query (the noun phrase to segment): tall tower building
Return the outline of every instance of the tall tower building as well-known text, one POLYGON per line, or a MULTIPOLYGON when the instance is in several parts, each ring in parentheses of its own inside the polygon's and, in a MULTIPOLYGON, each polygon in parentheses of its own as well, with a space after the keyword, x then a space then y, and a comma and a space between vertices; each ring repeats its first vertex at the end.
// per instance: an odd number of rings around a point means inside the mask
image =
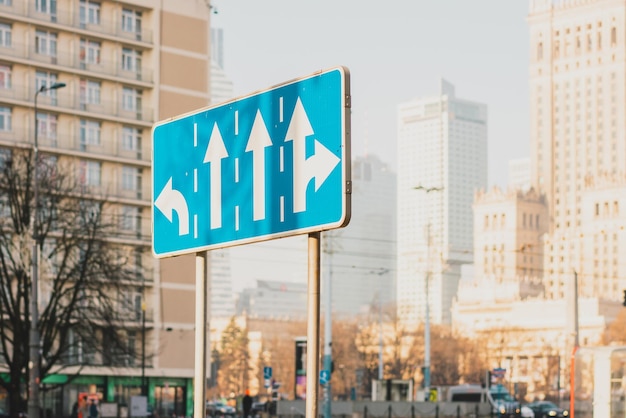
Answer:
POLYGON ((396 226, 395 218, 396 190, 396 175, 375 155, 354 158, 352 164, 352 200, 353 214, 349 225, 344 228, 323 233, 322 273, 331 275, 331 291, 333 302, 333 313, 339 316, 346 315, 352 316, 372 307, 386 306, 395 300, 395 272, 396 226))
POLYGON ((211 104, 216 104, 233 98, 234 92, 232 81, 228 78, 224 70, 224 53, 223 42, 224 38, 223 29, 219 28, 211 28, 211 104))
POLYGON ((409 324, 416 324, 424 320, 425 316, 427 282, 428 286, 430 317, 433 323, 449 323, 451 303, 456 294, 460 277, 460 265, 472 262, 473 232, 472 206, 475 189, 487 187, 487 109, 486 105, 456 98, 452 84, 442 81, 440 95, 411 101, 400 105, 398 111, 398 132, 397 293, 397 300, 400 317, 409 324))
POLYGON ((626 2, 611 0, 563 0, 559 1, 535 0, 530 2, 529 24, 530 30, 531 176, 533 185, 547 197, 549 216, 549 234, 545 240, 545 259, 544 274, 548 294, 555 298, 565 297, 565 288, 578 276, 580 296, 594 296, 616 300, 622 297, 621 289, 626 285, 626 266, 622 261, 626 255, 626 203, 623 193, 626 183, 626 99, 624 74, 626 70, 626 2))
POLYGON ((119 245, 134 255, 132 259, 142 278, 135 283, 129 283, 127 297, 134 301, 135 319, 125 325, 130 351, 141 352, 145 336, 146 354, 141 362, 133 357, 112 355, 105 363, 97 355, 82 365, 69 365, 62 373, 80 373, 80 378, 72 380, 59 375, 55 381, 69 381, 66 385, 45 395, 43 406, 59 417, 65 415, 81 391, 95 394, 104 402, 130 403, 130 396, 140 394, 142 382, 146 384, 149 402, 159 415, 190 415, 192 383, 194 372, 193 356, 194 310, 194 275, 185 275, 176 265, 176 259, 155 263, 151 251, 151 129, 154 122, 208 105, 210 101, 209 8, 204 0, 176 1, 127 0, 123 2, 108 0, 17 0, 0 2, 0 146, 4 155, 15 147, 32 147, 37 123, 40 155, 58 161, 59 166, 68 167, 89 195, 106 198, 115 219, 119 220, 119 245), (35 116, 34 97, 39 88, 64 82, 65 88, 39 93, 37 112, 35 116), (140 319, 143 310, 145 314, 145 324, 140 319))

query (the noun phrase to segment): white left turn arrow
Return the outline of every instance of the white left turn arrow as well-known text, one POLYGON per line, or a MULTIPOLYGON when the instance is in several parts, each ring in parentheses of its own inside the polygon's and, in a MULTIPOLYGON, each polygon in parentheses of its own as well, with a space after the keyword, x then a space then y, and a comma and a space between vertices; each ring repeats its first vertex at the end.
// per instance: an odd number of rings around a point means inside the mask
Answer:
POLYGON ((223 139, 219 130, 217 123, 214 124, 203 162, 210 163, 210 229, 220 228, 222 225, 222 201, 221 160, 228 156, 223 139))
POLYGON ((256 221, 265 219, 266 215, 265 204, 265 148, 272 145, 272 141, 264 121, 259 110, 257 111, 245 151, 253 153, 253 219, 256 221))
POLYGON ((172 182, 172 176, 170 178, 161 192, 155 201, 155 207, 160 210, 169 222, 173 222, 173 212, 177 212, 179 223, 179 236, 181 236, 189 234, 189 216, 187 203, 183 195, 180 191, 173 189, 172 182))

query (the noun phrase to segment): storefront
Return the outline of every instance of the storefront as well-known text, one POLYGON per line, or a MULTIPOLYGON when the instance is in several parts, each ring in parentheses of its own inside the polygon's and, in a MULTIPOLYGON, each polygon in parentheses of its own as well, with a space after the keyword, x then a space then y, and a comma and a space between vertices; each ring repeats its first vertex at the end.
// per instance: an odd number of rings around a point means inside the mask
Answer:
MULTIPOLYGON (((70 416, 73 405, 85 396, 99 403, 112 403, 117 405, 118 417, 123 418, 128 417, 128 412, 131 396, 141 396, 141 377, 89 376, 80 376, 70 379, 70 375, 60 375, 47 376, 42 382, 41 397, 43 416, 59 418, 70 416)), ((191 416, 193 411, 193 390, 192 379, 184 378, 150 378, 146 377, 148 392, 147 396, 148 410, 153 417, 166 418, 191 416)), ((6 392, 0 390, 0 409, 8 410, 6 392)), ((7 378, 1 374, 0 378, 7 378)))

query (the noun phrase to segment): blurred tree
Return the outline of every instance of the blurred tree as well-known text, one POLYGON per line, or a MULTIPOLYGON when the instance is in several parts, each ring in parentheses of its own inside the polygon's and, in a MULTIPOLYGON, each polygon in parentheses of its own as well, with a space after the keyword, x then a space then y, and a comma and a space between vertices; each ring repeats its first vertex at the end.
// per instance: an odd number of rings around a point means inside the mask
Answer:
POLYGON ((332 346, 332 357, 334 366, 334 370, 331 376, 333 398, 347 400, 350 396, 350 390, 355 384, 356 369, 358 368, 358 358, 353 354, 357 352, 356 339, 358 327, 356 321, 343 319, 345 320, 335 320, 332 325, 333 329, 332 333, 333 337, 332 346))
POLYGON ((615 344, 626 345, 626 309, 620 309, 620 310, 615 320, 610 323, 606 328, 602 336, 602 341, 604 345, 615 344))
POLYGON ((237 325, 235 317, 232 317, 228 325, 223 332, 221 339, 220 368, 218 374, 218 383, 221 393, 225 396, 230 396, 231 393, 235 395, 241 395, 248 388, 249 382, 250 361, 248 332, 247 328, 241 328, 237 325))
MULTIPOLYGON (((32 253, 34 241, 38 247, 40 256, 38 281, 39 295, 38 300, 40 347, 40 382, 53 373, 68 373, 71 381, 85 366, 125 367, 134 363, 142 354, 130 342, 129 334, 138 331, 141 317, 129 290, 143 285, 143 271, 137 268, 133 257, 141 257, 141 252, 134 247, 120 244, 115 216, 108 208, 104 197, 95 195, 73 174, 78 170, 63 170, 56 158, 40 154, 38 165, 38 178, 34 179, 33 152, 29 149, 2 149, 0 155, 0 359, 7 374, 0 384, 8 392, 8 406, 11 417, 17 417, 19 413, 26 410, 27 392, 23 386, 29 379, 32 278, 32 253), (38 211, 33 211, 36 204, 33 189, 35 180, 39 184, 38 211), (135 323, 131 330, 127 329, 128 322, 135 323), (33 220, 36 212, 37 218, 33 232, 33 220)), ((54 385, 41 385, 42 390, 55 389, 54 385)))

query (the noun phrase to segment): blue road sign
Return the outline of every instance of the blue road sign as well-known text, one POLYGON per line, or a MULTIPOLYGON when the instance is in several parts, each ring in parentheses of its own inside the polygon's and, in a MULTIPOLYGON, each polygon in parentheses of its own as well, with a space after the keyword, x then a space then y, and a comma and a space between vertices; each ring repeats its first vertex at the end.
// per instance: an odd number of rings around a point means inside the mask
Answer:
POLYGON ((348 223, 350 216, 350 145, 349 140, 350 108, 349 73, 345 67, 337 67, 273 87, 264 91, 157 123, 152 130, 153 251, 157 258, 342 227, 348 223))
POLYGON ((329 381, 331 376, 330 375, 330 371, 325 369, 321 369, 319 373, 320 384, 322 385, 326 385, 329 381))
POLYGON ((268 380, 272 378, 272 367, 266 366, 263 369, 264 379, 268 379, 268 380))

